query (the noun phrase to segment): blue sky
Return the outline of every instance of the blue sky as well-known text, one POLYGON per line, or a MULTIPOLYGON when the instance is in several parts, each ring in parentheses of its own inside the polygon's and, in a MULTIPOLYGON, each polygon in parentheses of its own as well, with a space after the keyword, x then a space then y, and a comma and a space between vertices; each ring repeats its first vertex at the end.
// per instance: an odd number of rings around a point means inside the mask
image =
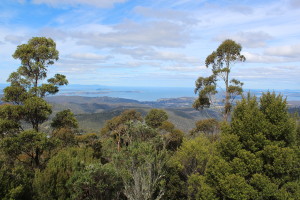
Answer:
POLYGON ((227 38, 235 40, 243 46, 242 52, 248 60, 244 63, 238 63, 233 66, 231 77, 236 78, 245 83, 244 88, 263 89, 300 89, 300 0, 265 1, 221 0, 216 1, 196 0, 1 0, 0 11, 0 83, 4 83, 11 72, 16 70, 20 63, 11 56, 19 44, 26 43, 31 37, 40 36, 51 37, 56 41, 60 56, 59 61, 49 68, 49 76, 58 73, 65 74, 71 84, 94 84, 116 86, 140 86, 193 87, 198 76, 207 76, 211 72, 204 67, 205 58, 227 38))

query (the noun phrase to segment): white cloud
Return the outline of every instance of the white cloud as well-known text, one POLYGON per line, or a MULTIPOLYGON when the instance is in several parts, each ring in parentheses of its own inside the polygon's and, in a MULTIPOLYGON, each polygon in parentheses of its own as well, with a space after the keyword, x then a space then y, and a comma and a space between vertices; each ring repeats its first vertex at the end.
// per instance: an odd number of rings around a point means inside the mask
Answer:
POLYGON ((107 8, 105 7, 110 7, 117 3, 123 3, 127 1, 128 0, 32 0, 33 3, 38 4, 46 4, 51 6, 68 5, 74 6, 81 5, 86 5, 100 7, 107 8))
POLYGON ((91 67, 90 65, 82 66, 83 65, 78 66, 74 66, 62 65, 58 64, 57 66, 61 67, 55 72, 61 73, 67 75, 67 78, 70 75, 76 74, 83 75, 81 74, 88 75, 92 75, 96 73, 97 67, 91 67))
POLYGON ((0 56, 3 63, 2 71, 4 77, 8 76, 5 71, 19 65, 19 60, 15 61, 11 56, 16 48, 16 45, 26 42, 29 36, 42 36, 54 38, 62 58, 52 68, 63 72, 69 77, 76 77, 72 81, 83 80, 93 84, 103 80, 122 82, 117 79, 123 77, 122 81, 132 85, 137 83, 133 76, 142 82, 148 81, 149 85, 153 84, 180 85, 183 78, 193 83, 198 75, 209 75, 210 71, 202 66, 207 55, 216 48, 219 42, 229 38, 242 44, 247 61, 237 71, 236 75, 244 79, 263 80, 266 76, 270 81, 277 81, 274 79, 291 76, 290 82, 298 82, 299 72, 298 68, 300 59, 300 45, 298 39, 300 27, 299 19, 300 13, 295 8, 299 8, 299 0, 288 0, 265 2, 226 1, 222 2, 199 0, 178 0, 144 1, 138 4, 136 1, 120 0, 20 0, 26 4, 14 9, 9 8, 1 12, 0 38, 2 42, 0 56), (32 19, 21 18, 24 12, 31 12, 32 19), (42 6, 36 5, 27 10, 23 10, 29 3, 42 4, 42 6), (268 68, 273 65, 284 65, 279 68, 274 67, 268 68), (116 9, 111 9, 116 3, 120 3, 116 9), (44 10, 45 4, 52 6, 44 10), (33 12, 40 8, 40 14, 33 12), (102 77, 97 80, 90 77, 102 77), (217 42, 211 39, 217 34, 219 35, 214 38, 217 42), (110 77, 115 72, 114 80, 110 77), (99 9, 99 8, 109 7, 109 9, 99 9), (38 15, 41 19, 35 20, 38 15), (274 46, 281 44, 285 46, 274 46), (126 1, 129 3, 120 4, 126 1), (154 77, 155 82, 150 77, 154 77))
POLYGON ((172 71, 187 72, 198 72, 208 69, 204 66, 194 66, 196 67, 186 66, 175 65, 171 66, 165 66, 160 68, 163 70, 172 71))
POLYGON ((209 0, 177 0, 175 1, 170 1, 172 2, 172 6, 182 6, 188 4, 199 3, 197 4, 206 2, 209 0))
POLYGON ((237 5, 229 7, 229 11, 230 10, 234 12, 240 13, 246 15, 254 14, 252 13, 254 12, 253 8, 252 8, 249 6, 240 5, 237 5))
POLYGON ((131 21, 127 21, 113 27, 113 32, 107 33, 101 33, 93 32, 88 34, 82 33, 77 35, 79 40, 78 44, 88 45, 94 47, 99 48, 126 47, 150 46, 161 47, 182 47, 188 44, 192 40, 189 34, 186 26, 179 25, 175 23, 164 21, 158 21, 138 23, 131 21))
POLYGON ((246 79, 252 79, 252 81, 256 79, 270 79, 277 80, 278 84, 280 81, 287 80, 292 80, 297 77, 300 72, 300 68, 297 66, 281 65, 277 65, 263 66, 264 65, 257 67, 252 67, 250 71, 249 68, 240 68, 240 70, 234 72, 233 75, 234 77, 238 78, 242 81, 246 79))
POLYGON ((219 41, 223 41, 226 39, 232 39, 240 43, 244 47, 253 48, 257 48, 266 46, 266 41, 270 40, 273 38, 268 33, 261 31, 253 31, 243 32, 244 31, 233 34, 223 34, 216 37, 215 39, 219 41))
POLYGON ((200 21, 196 19, 191 17, 189 13, 182 11, 167 9, 156 9, 148 7, 136 6, 138 7, 135 7, 134 11, 139 14, 149 18, 153 18, 161 20, 165 20, 176 21, 182 22, 188 24, 196 24, 200 21))
POLYGON ((121 54, 128 55, 135 59, 144 60, 162 61, 169 62, 178 63, 182 63, 192 65, 198 64, 200 62, 199 59, 194 57, 188 56, 184 54, 175 52, 176 51, 161 51, 155 50, 152 48, 146 48, 139 47, 137 48, 114 48, 113 52, 121 54))
POLYGON ((285 59, 285 58, 273 56, 257 54, 255 53, 246 52, 242 52, 242 53, 246 58, 246 62, 255 63, 274 63, 283 62, 287 62, 290 60, 285 59))
POLYGON ((73 59, 84 60, 101 61, 105 61, 113 57, 111 56, 105 56, 93 53, 73 53, 66 57, 68 57, 73 59))
POLYGON ((156 62, 147 62, 134 60, 132 61, 119 62, 115 63, 115 64, 114 68, 118 67, 125 68, 130 68, 143 67, 147 66, 146 67, 150 66, 153 67, 158 67, 162 65, 156 62))
POLYGON ((265 54, 275 56, 280 56, 294 58, 298 58, 299 61, 300 59, 300 44, 295 44, 293 45, 288 45, 273 47, 271 47, 265 50, 265 54))
POLYGON ((290 0, 290 6, 293 8, 300 8, 300 0, 290 0))
POLYGON ((149 47, 150 48, 144 47, 127 48, 123 48, 121 47, 119 48, 115 48, 111 51, 114 53, 122 54, 131 56, 132 58, 137 59, 148 59, 156 54, 156 52, 153 48, 149 47))
POLYGON ((5 41, 6 41, 16 45, 20 45, 22 42, 23 41, 26 39, 24 36, 14 35, 7 35, 6 37, 5 35, 5 39, 4 37, 5 41))

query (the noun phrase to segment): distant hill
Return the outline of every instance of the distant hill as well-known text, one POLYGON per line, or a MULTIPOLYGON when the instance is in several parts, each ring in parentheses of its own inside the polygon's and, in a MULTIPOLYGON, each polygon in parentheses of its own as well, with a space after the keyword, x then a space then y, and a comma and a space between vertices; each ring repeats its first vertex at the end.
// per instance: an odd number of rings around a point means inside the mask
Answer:
POLYGON ((197 111, 192 108, 192 104, 195 98, 188 98, 186 97, 178 98, 160 99, 156 101, 149 101, 141 102, 139 101, 121 98, 105 97, 92 97, 70 96, 53 96, 47 98, 47 101, 51 103, 53 106, 54 113, 64 109, 71 109, 75 114, 79 122, 80 128, 87 132, 98 132, 103 126, 106 120, 108 120, 120 114, 127 109, 134 109, 141 113, 144 117, 150 109, 155 108, 165 109, 169 116, 169 120, 176 125, 176 127, 186 132, 187 132, 193 128, 196 121, 204 118, 213 117, 219 118, 219 113, 212 109, 200 111, 197 111))
MULTIPOLYGON (((91 132, 98 132, 104 125, 105 121, 117 116, 127 109, 134 109, 141 113, 144 117, 148 113, 151 108, 129 107, 119 107, 99 113, 83 114, 79 114, 75 116, 79 122, 80 127, 85 130, 91 132)), ((177 128, 181 129, 182 131, 187 132, 195 127, 195 122, 202 119, 210 117, 219 117, 217 112, 211 110, 201 111, 197 111, 191 108, 187 108, 183 109, 177 108, 179 109, 164 109, 168 114, 170 121, 175 124, 177 128)))
MULTIPOLYGON (((192 105, 195 99, 190 97, 172 98, 166 98, 155 101, 140 101, 122 98, 106 97, 94 97, 72 96, 52 96, 45 99, 53 105, 53 113, 50 118, 50 119, 58 112, 65 109, 71 109, 75 114, 81 128, 83 132, 99 132, 106 120, 108 120, 120 114, 127 109, 134 109, 141 112, 144 117, 150 109, 155 108, 163 109, 168 113, 170 121, 176 125, 176 127, 182 130, 186 133, 194 127, 196 121, 206 118, 214 118, 221 119, 220 112, 213 108, 200 111, 193 109, 192 105)), ((296 112, 300 115, 299 101, 288 102, 291 107, 289 111, 292 113, 296 112)), ((49 121, 43 124, 43 128, 46 132, 50 130, 49 121)))

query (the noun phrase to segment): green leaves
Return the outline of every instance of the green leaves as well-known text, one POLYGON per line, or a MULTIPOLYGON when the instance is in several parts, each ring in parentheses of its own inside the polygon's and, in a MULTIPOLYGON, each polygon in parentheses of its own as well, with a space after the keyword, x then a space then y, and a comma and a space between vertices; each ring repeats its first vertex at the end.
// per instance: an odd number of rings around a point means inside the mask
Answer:
POLYGON ((37 132, 33 130, 28 130, 22 132, 15 136, 5 137, 1 142, 1 149, 6 156, 13 162, 17 161, 29 167, 34 168, 39 168, 44 164, 42 160, 46 160, 45 156, 41 159, 44 152, 49 151, 53 148, 52 141, 48 139, 46 134, 37 132))
POLYGON ((182 145, 179 149, 173 156, 173 161, 182 171, 186 176, 188 176, 194 173, 198 173, 202 175, 203 175, 206 169, 208 161, 210 160, 213 155, 214 151, 214 145, 206 137, 202 136, 199 136, 194 139, 184 141, 182 145))
POLYGON ((217 92, 216 88, 218 80, 217 77, 224 81, 225 87, 225 97, 223 113, 225 122, 227 121, 229 116, 232 109, 232 105, 233 101, 237 95, 241 95, 243 91, 242 89, 243 83, 235 79, 230 80, 229 77, 231 70, 232 65, 237 62, 243 62, 246 60, 244 56, 240 54, 242 48, 240 44, 238 44, 232 40, 227 39, 214 51, 206 58, 205 62, 206 68, 211 67, 212 75, 208 77, 199 77, 196 83, 195 93, 199 93, 198 99, 194 102, 193 107, 196 109, 202 109, 206 107, 210 107, 212 102, 212 96, 216 94, 217 92), (231 85, 228 84, 231 83, 231 85))
POLYGON ((220 181, 220 186, 222 193, 223 196, 227 198, 224 199, 241 200, 245 200, 252 199, 252 197, 255 193, 255 191, 252 186, 248 184, 244 177, 234 174, 232 174, 225 177, 225 178, 220 181))
POLYGON ((118 170, 122 171, 121 175, 124 185, 124 193, 129 200, 135 200, 139 199, 148 200, 154 199, 158 200, 161 199, 164 192, 164 184, 163 180, 164 174, 164 168, 166 161, 166 157, 167 155, 165 150, 157 150, 156 145, 148 142, 141 142, 139 143, 135 142, 126 149, 122 150, 115 163, 118 170))
POLYGON ((273 145, 269 145, 264 148, 264 149, 259 155, 261 156, 264 161, 264 166, 265 174, 270 177, 270 179, 274 181, 275 183, 280 184, 290 181, 299 180, 300 174, 300 165, 299 167, 300 160, 299 155, 297 155, 294 149, 286 147, 284 148, 273 145))
MULTIPOLYGON (((288 115, 286 101, 279 95, 272 94, 268 92, 262 95, 259 104, 256 98, 249 95, 237 103, 232 115, 232 120, 230 124, 226 124, 221 127, 222 133, 220 140, 217 143, 217 154, 209 160, 204 174, 198 177, 194 174, 190 177, 189 182, 194 184, 196 188, 191 188, 192 193, 189 195, 197 195, 197 199, 215 198, 220 199, 254 199, 258 200, 289 199, 295 199, 299 198, 300 190, 299 184, 300 176, 300 156, 298 148, 293 141, 296 129, 295 119, 288 115), (208 197, 204 192, 204 189, 211 193, 208 197), (194 179, 199 181, 198 185, 195 183, 194 179)), ((235 79, 231 83, 240 84, 235 79)))
POLYGON ((21 86, 8 86, 3 90, 4 94, 4 97, 1 99, 6 102, 11 102, 18 105, 22 104, 28 96, 28 94, 25 88, 21 86))
POLYGON ((37 171, 34 181, 34 188, 37 195, 37 199, 69 199, 71 195, 71 188, 66 185, 75 172, 82 170, 89 164, 93 162, 92 153, 91 149, 80 148, 68 148, 61 151, 56 155, 50 159, 46 167, 43 171, 37 171))
POLYGON ((215 75, 211 75, 211 76, 204 78, 206 77, 199 77, 196 82, 196 87, 194 91, 196 93, 198 92, 199 94, 198 99, 194 102, 193 107, 198 110, 198 109, 202 109, 205 107, 210 107, 212 99, 211 99, 213 95, 214 95, 217 93, 216 86, 216 77, 215 75))
MULTIPOLYGON (((228 39, 224 41, 223 41, 221 45, 219 46, 214 54, 215 55, 214 58, 215 63, 219 65, 217 66, 222 66, 226 65, 226 68, 229 68, 229 66, 227 66, 228 62, 236 62, 238 61, 243 62, 245 61, 245 57, 242 55, 240 53, 242 49, 241 45, 236 43, 235 41, 228 39)), ((208 64, 213 64, 213 63, 209 63, 208 61, 208 64)))
POLYGON ((50 65, 54 63, 54 61, 58 60, 58 52, 56 49, 56 45, 54 41, 50 38, 40 37, 34 37, 28 41, 28 44, 23 44, 18 46, 17 49, 13 55, 14 59, 20 59, 22 63, 23 66, 26 67, 24 73, 26 74, 30 73, 30 69, 32 70, 31 66, 29 66, 33 63, 44 65, 50 65))
POLYGON ((156 109, 151 109, 147 115, 146 114, 145 120, 146 124, 151 127, 153 128, 157 128, 161 126, 164 121, 168 120, 168 116, 167 114, 164 110, 156 109))
POLYGON ((32 128, 38 131, 38 125, 42 123, 46 120, 47 120, 49 116, 52 112, 52 108, 50 104, 49 104, 44 100, 38 97, 32 97, 24 101, 24 107, 27 109, 24 109, 24 120, 32 124, 32 128))
MULTIPOLYGON (((67 85, 68 82, 65 76, 57 73, 53 78, 48 79, 48 83, 41 83, 47 76, 47 70, 48 66, 54 64, 54 61, 58 60, 58 55, 59 53, 56 49, 56 44, 51 38, 39 37, 34 37, 29 40, 27 44, 23 44, 18 46, 13 56, 15 59, 19 59, 21 61, 21 65, 16 72, 11 73, 7 81, 12 84, 4 89, 4 94, 3 101, 15 104, 16 105, 22 105, 24 109, 22 116, 19 120, 24 119, 26 122, 31 124, 33 128, 37 131, 39 130, 39 125, 45 121, 51 113, 51 106, 42 99, 47 95, 51 94, 51 95, 55 94, 59 91, 58 86, 67 85)), ((7 121, 2 123, 2 130, 9 126, 7 121)), ((20 124, 20 122, 15 120, 15 123, 20 124)))
POLYGON ((78 127, 78 122, 75 117, 73 113, 72 113, 70 109, 66 109, 68 110, 59 111, 53 119, 51 125, 52 128, 57 129, 64 128, 77 129, 78 127))
POLYGON ((21 128, 21 125, 20 120, 23 119, 23 115, 24 111, 23 106, 16 105, 2 104, 4 105, 0 105, 0 136, 5 137, 3 136, 11 135, 15 134, 19 132, 21 128))
POLYGON ((220 128, 219 122, 215 119, 211 118, 210 119, 206 119, 200 120, 195 123, 196 127, 195 129, 191 130, 191 134, 194 135, 198 133, 203 133, 207 135, 213 135, 218 133, 220 128))
POLYGON ((267 138, 275 143, 281 144, 285 146, 289 146, 293 144, 295 142, 296 134, 295 123, 294 119, 291 118, 288 113, 287 110, 288 109, 286 99, 285 99, 280 95, 276 96, 275 92, 271 93, 269 92, 267 93, 261 97, 260 102, 260 109, 261 111, 265 116, 268 129, 267 138))
POLYGON ((68 80, 67 80, 65 75, 58 74, 54 74, 56 75, 52 78, 48 79, 48 83, 55 85, 62 86, 62 85, 66 85, 68 84, 68 80))
POLYGON ((96 164, 91 164, 87 166, 81 171, 76 171, 67 183, 72 192, 71 195, 71 199, 79 199, 83 200, 92 199, 102 199, 119 200, 122 191, 124 186, 121 178, 118 172, 111 164, 107 164, 103 165, 99 163, 94 163, 96 164))
POLYGON ((224 41, 223 41, 221 45, 217 48, 217 50, 207 57, 205 63, 206 67, 207 67, 211 66, 213 72, 217 72, 216 75, 220 73, 229 73, 230 71, 230 63, 240 62, 244 62, 246 60, 244 56, 240 54, 240 53, 242 49, 241 45, 236 43, 235 41, 228 39, 224 41))

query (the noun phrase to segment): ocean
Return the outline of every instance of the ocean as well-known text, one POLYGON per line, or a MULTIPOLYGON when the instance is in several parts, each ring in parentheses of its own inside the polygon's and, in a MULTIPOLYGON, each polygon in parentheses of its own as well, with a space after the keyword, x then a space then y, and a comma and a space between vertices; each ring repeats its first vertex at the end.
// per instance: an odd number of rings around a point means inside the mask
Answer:
MULTIPOLYGON (((141 101, 155 101, 159 99, 168 98, 191 97, 198 97, 194 93, 194 87, 126 87, 94 85, 72 85, 64 86, 60 88, 60 92, 55 95, 66 96, 76 96, 97 97, 106 96, 111 97, 131 99, 141 101)), ((300 101, 300 90, 275 90, 276 93, 283 95, 284 99, 286 96, 288 101, 300 101)), ((249 92, 259 97, 263 92, 267 92, 269 90, 253 89, 244 89, 245 93, 249 92)), ((9 85, 5 84, 0 84, 0 94, 4 88, 9 85)), ((274 90, 270 90, 271 92, 274 90)))
POLYGON ((141 101, 155 101, 159 99, 166 98, 191 97, 197 97, 194 93, 194 88, 190 87, 191 88, 177 87, 126 87, 106 86, 88 85, 90 86, 78 85, 71 85, 61 88, 59 94, 57 95, 73 96, 77 96, 98 97, 103 96, 123 98, 136 100, 141 101))

